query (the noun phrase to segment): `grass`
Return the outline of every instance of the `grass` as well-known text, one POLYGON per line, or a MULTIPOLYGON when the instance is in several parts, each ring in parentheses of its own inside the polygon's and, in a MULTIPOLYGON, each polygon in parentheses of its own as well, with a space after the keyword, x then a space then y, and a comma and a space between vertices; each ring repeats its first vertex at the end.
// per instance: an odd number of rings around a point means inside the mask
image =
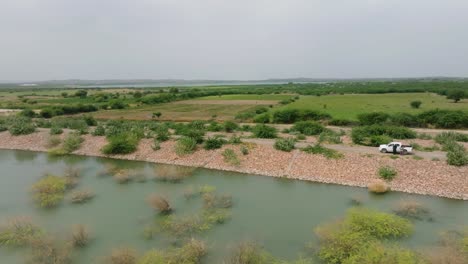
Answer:
POLYGON ((222 155, 224 159, 225 162, 231 165, 238 166, 240 165, 240 161, 237 155, 234 151, 235 150, 229 149, 225 149, 222 153, 222 155))
POLYGON ((432 109, 466 110, 468 107, 468 100, 464 100, 458 103, 454 103, 442 96, 429 93, 393 93, 391 94, 352 94, 319 96, 300 96, 300 99, 292 103, 282 107, 286 109, 300 109, 319 110, 330 114, 333 118, 342 119, 357 120, 357 114, 381 111, 388 113, 395 113, 399 112, 416 113, 432 109), (422 104, 420 108, 416 109, 411 108, 410 103, 415 99, 421 100, 422 104))
POLYGON ((197 143, 195 139, 190 137, 184 136, 177 140, 177 142, 175 146, 175 151, 177 155, 182 156, 194 153, 195 152, 197 147, 197 143))
POLYGON ((319 144, 314 144, 316 145, 310 145, 302 149, 302 151, 303 151, 310 154, 317 154, 322 155, 329 159, 339 159, 344 157, 345 156, 341 153, 335 150, 324 147, 319 144))

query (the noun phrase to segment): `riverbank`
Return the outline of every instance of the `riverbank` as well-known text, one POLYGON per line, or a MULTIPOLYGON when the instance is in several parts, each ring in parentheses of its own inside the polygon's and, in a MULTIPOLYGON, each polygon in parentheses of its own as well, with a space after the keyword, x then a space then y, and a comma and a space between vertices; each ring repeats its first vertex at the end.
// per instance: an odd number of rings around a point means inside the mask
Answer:
MULTIPOLYGON (((352 186, 365 187, 377 178, 377 171, 382 166, 391 166, 399 173, 389 184, 392 190, 397 191, 427 195, 431 195, 456 199, 468 200, 468 166, 456 167, 447 165, 444 161, 424 160, 417 160, 410 157, 400 157, 393 159, 388 156, 353 153, 345 153, 342 159, 328 159, 320 155, 307 154, 299 150, 284 152, 276 150, 271 145, 249 144, 250 150, 249 155, 242 155, 239 145, 226 145, 216 150, 206 150, 199 148, 195 153, 179 157, 174 150, 175 141, 171 140, 161 143, 161 149, 155 151, 151 147, 152 139, 142 139, 136 152, 131 154, 107 156, 101 153, 101 149, 107 142, 105 137, 88 135, 83 135, 84 140, 80 148, 72 154, 120 159, 199 167, 252 174, 337 184, 352 186), (221 153, 227 148, 232 148, 240 159, 240 165, 234 166, 225 162, 221 153)), ((19 136, 13 136, 7 131, 0 133, 0 148, 47 152, 48 130, 41 130, 32 134, 19 136)))

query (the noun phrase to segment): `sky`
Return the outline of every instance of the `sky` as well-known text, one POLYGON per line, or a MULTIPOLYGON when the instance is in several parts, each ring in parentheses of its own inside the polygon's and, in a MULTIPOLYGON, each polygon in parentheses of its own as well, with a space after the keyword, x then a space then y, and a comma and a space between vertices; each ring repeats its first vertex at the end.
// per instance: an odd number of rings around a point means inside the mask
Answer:
POLYGON ((301 77, 318 78, 353 78, 451 76, 468 77, 468 0, 462 0, 0 0, 0 81, 22 80, 85 79, 195 79, 246 80, 301 77))

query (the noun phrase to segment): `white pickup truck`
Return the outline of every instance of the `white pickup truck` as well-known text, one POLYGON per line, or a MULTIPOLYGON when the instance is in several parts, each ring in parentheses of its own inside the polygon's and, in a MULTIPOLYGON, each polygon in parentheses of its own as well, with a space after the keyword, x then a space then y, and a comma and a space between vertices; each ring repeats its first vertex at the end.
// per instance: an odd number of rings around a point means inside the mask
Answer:
POLYGON ((412 153, 413 148, 409 145, 404 145, 400 142, 389 142, 391 143, 380 145, 379 147, 379 151, 382 153, 393 153, 393 149, 395 145, 396 147, 396 152, 402 154, 408 154, 412 153))

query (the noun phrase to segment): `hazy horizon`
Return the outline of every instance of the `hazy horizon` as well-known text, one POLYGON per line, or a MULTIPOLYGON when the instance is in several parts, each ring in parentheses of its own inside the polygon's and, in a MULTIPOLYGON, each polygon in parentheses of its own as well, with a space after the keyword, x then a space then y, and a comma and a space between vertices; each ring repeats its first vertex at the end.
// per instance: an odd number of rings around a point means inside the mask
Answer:
POLYGON ((121 80, 136 79, 231 80, 235 81, 302 78, 325 79, 394 78, 445 77, 468 77, 468 34, 464 33, 468 24, 468 1, 418 0, 411 1, 359 0, 354 1, 298 0, 281 1, 249 0, 226 1, 208 0, 193 1, 147 0, 8 0, 0 2, 0 30, 2 37, 0 44, 0 82, 18 82, 54 80, 121 80))

